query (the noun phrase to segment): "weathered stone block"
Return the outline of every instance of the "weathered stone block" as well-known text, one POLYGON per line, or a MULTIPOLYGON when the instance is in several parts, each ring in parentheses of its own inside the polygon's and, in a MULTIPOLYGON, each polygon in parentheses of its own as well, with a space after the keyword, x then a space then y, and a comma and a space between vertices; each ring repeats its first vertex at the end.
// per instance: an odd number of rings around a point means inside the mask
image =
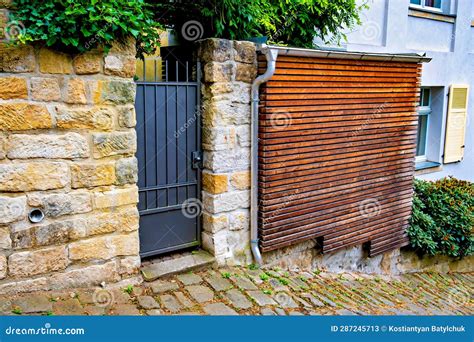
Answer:
POLYGON ((95 208, 99 209, 115 207, 138 203, 138 189, 135 185, 124 189, 114 189, 109 191, 101 192, 94 192, 94 204, 95 208))
POLYGON ((104 59, 104 74, 111 75, 128 78, 135 76, 136 63, 136 59, 134 56, 120 55, 112 55, 108 54, 104 59))
POLYGON ((87 104, 86 89, 85 82, 82 80, 78 78, 73 78, 68 81, 68 83, 66 93, 66 97, 65 101, 66 103, 77 104, 87 104))
POLYGON ((233 187, 239 190, 245 190, 250 188, 250 171, 246 170, 248 171, 242 171, 236 172, 231 175, 231 183, 233 187))
POLYGON ((87 52, 76 56, 73 61, 74 69, 76 73, 80 75, 85 74, 95 74, 101 72, 101 62, 102 56, 100 53, 92 52, 87 52))
POLYGON ((65 243, 85 237, 86 233, 86 221, 83 219, 76 219, 72 220, 57 222, 47 225, 33 227, 34 231, 34 241, 36 246, 45 246, 58 244, 65 243))
POLYGON ((108 130, 112 130, 114 118, 115 113, 113 108, 104 106, 88 108, 80 107, 71 107, 61 106, 57 108, 57 127, 63 129, 87 129, 108 130))
POLYGON ((216 174, 205 172, 203 172, 202 176, 202 180, 203 190, 213 194, 217 194, 222 193, 227 191, 228 187, 228 175, 226 174, 216 174))
POLYGON ((204 206, 209 212, 213 213, 218 213, 230 211, 235 210, 241 208, 248 208, 250 200, 250 191, 236 191, 234 192, 229 192, 217 195, 208 194, 207 192, 203 192, 203 202, 204 206))
POLYGON ((29 135, 21 134, 11 135, 8 141, 7 148, 8 158, 13 159, 46 158, 49 159, 66 159, 87 158, 89 155, 89 149, 87 139, 83 136, 77 133, 68 133, 63 135, 53 135, 49 134, 29 135))
POLYGON ((238 143, 241 147, 250 147, 251 145, 251 138, 250 125, 241 125, 243 126, 238 126, 236 130, 238 143))
POLYGON ((126 256, 128 257, 121 258, 118 270, 119 274, 124 275, 130 275, 137 274, 140 268, 141 264, 141 258, 138 256, 126 256))
POLYGON ((8 264, 9 274, 14 277, 26 277, 65 269, 68 264, 67 251, 64 246, 55 246, 57 247, 48 248, 32 251, 20 252, 10 255, 8 259, 8 264))
POLYGON ((49 281, 50 287, 57 290, 61 289, 96 286, 101 284, 103 282, 115 282, 120 279, 117 272, 116 263, 114 261, 103 264, 84 267, 50 275, 49 281))
POLYGON ((117 231, 122 232, 130 232, 138 230, 139 222, 139 215, 138 210, 135 206, 130 208, 125 208, 117 211, 113 210, 94 214, 93 216, 88 218, 87 227, 87 235, 89 236, 109 233, 117 231))
POLYGON ((0 224, 5 224, 17 221, 25 218, 26 214, 26 197, 24 196, 10 197, 0 196, 0 224))
POLYGON ((133 104, 135 100, 136 86, 134 82, 130 81, 120 81, 116 80, 112 81, 99 80, 93 93, 94 102, 102 104, 102 103, 109 104, 133 104))
POLYGON ((214 233, 224 229, 227 229, 229 226, 229 220, 227 214, 213 215, 212 215, 208 213, 203 213, 202 219, 203 221, 203 228, 207 231, 214 233))
POLYGON ((66 54, 55 51, 50 49, 42 48, 39 53, 39 65, 41 73, 60 74, 68 74, 72 72, 72 64, 71 57, 66 54))
POLYGON ((26 99, 28 96, 27 84, 25 78, 15 77, 2 77, 0 80, 0 98, 5 100, 10 99, 26 99))
POLYGON ((8 227, 0 227, 0 250, 7 250, 11 248, 12 247, 12 243, 10 235, 10 231, 8 227))
POLYGON ((14 46, 10 44, 6 43, 0 42, 0 72, 31 72, 35 70, 35 61, 34 50, 32 46, 28 45, 24 45, 14 46))
POLYGON ((223 62, 231 59, 232 55, 232 41, 227 40, 223 39, 206 39, 200 43, 198 50, 198 54, 200 58, 203 62, 215 61, 219 62, 223 62))
POLYGON ((219 151, 211 152, 205 151, 204 156, 204 167, 212 171, 217 173, 222 172, 231 172, 234 170, 250 168, 250 148, 242 148, 228 151, 219 151))
POLYGON ((122 106, 117 108, 119 126, 125 128, 132 128, 136 126, 136 116, 135 107, 132 105, 128 105, 126 106, 122 106))
POLYGON ((84 261, 97 259, 104 260, 117 256, 138 255, 139 251, 138 234, 134 233, 133 234, 104 236, 97 237, 72 243, 69 246, 69 258, 72 260, 84 261))
POLYGON ((6 256, 2 255, 0 255, 0 279, 4 279, 7 275, 7 271, 8 269, 7 264, 7 260, 6 256))
POLYGON ((115 164, 111 162, 96 164, 98 163, 75 163, 71 165, 71 170, 72 188, 89 188, 99 186, 111 185, 116 181, 115 172, 115 164))
POLYGON ((240 211, 235 211, 229 214, 229 229, 232 230, 249 230, 250 228, 250 218, 249 211, 247 210, 238 210, 240 211))
POLYGON ((51 116, 46 107, 42 105, 37 105, 25 103, 4 103, 0 105, 0 131, 15 131, 37 129, 46 129, 52 127, 52 121, 51 116))
POLYGON ((47 190, 63 188, 70 183, 69 170, 67 164, 62 162, 30 162, 32 163, 10 164, 6 164, 0 165, 0 191, 17 192, 39 190, 47 190))
POLYGON ((256 77, 257 73, 257 69, 256 65, 249 64, 237 63, 237 67, 235 79, 236 81, 240 81, 248 83, 252 83, 256 77))
POLYGON ((27 194, 29 207, 41 207, 46 216, 51 217, 57 217, 67 215, 86 213, 92 211, 92 201, 90 193, 85 191, 74 191, 67 193, 50 194, 40 193, 27 194))
POLYGON ((125 154, 131 155, 136 152, 137 144, 137 139, 135 130, 128 132, 100 133, 93 135, 93 154, 95 158, 101 158, 114 155, 125 154))
POLYGON ((205 127, 202 132, 202 141, 204 149, 212 151, 221 150, 225 150, 234 148, 236 143, 236 132, 235 127, 232 126, 228 127, 205 127))
POLYGON ((5 158, 6 156, 6 142, 7 140, 6 136, 4 136, 0 134, 0 160, 5 158))
POLYGON ((116 164, 115 175, 116 173, 116 180, 117 185, 134 184, 138 183, 138 163, 137 158, 133 157, 131 158, 127 158, 118 160, 116 164))
POLYGON ((208 83, 217 82, 229 82, 233 80, 235 73, 235 68, 234 64, 230 62, 226 63, 208 62, 204 67, 204 82, 210 82, 208 83))
POLYGON ((54 78, 36 77, 32 77, 30 83, 31 81, 31 95, 34 100, 41 101, 59 101, 61 98, 61 92, 59 84, 58 79, 54 78))
POLYGON ((203 124, 207 127, 218 127, 224 125, 237 125, 250 124, 250 105, 246 104, 237 103, 226 100, 222 101, 208 103, 203 112, 203 124))
POLYGON ((235 61, 245 63, 256 63, 257 57, 255 44, 251 42, 241 41, 234 41, 235 57, 234 56, 235 61))

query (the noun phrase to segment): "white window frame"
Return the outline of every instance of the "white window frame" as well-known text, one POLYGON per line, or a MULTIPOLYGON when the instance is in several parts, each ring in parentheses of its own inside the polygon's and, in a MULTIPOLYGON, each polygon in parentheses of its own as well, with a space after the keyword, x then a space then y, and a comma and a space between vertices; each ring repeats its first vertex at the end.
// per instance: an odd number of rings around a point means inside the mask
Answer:
POLYGON ((421 9, 438 12, 442 13, 443 12, 442 7, 443 9, 443 0, 440 0, 440 8, 428 6, 424 5, 426 4, 426 0, 420 0, 420 5, 416 4, 412 4, 410 0, 409 6, 410 8, 421 9))
MULTIPOLYGON (((422 162, 427 161, 426 151, 427 147, 427 143, 429 140, 429 131, 430 115, 432 111, 431 104, 432 106, 432 89, 429 87, 422 87, 420 91, 420 106, 417 107, 417 112, 419 117, 421 115, 426 116, 426 121, 425 144, 425 151, 423 155, 417 156, 415 158, 415 162, 422 162), (423 100, 423 92, 425 89, 429 89, 429 101, 427 106, 422 106, 423 100)), ((417 136, 417 144, 416 148, 418 151, 418 146, 419 142, 417 136)))

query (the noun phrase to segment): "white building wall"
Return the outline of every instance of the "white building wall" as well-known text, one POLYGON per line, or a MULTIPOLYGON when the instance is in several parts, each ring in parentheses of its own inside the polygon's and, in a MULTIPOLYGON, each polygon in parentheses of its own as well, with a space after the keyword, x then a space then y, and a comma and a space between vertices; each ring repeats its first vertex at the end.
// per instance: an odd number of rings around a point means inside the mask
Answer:
MULTIPOLYGON (((470 84, 470 90, 464 158, 460 163, 445 164, 435 169, 424 170, 424 174, 418 177, 425 179, 437 179, 451 175, 460 179, 474 181, 474 26, 474 0, 443 0, 443 14, 438 19, 414 16, 410 10, 410 0, 369 0, 369 10, 364 10, 361 17, 363 22, 361 26, 346 32, 349 41, 341 47, 351 51, 384 52, 390 53, 419 52, 425 52, 433 61, 423 65, 422 86, 433 87, 432 99, 433 103, 428 132, 427 157, 430 161, 443 163, 445 129, 449 88, 451 84, 470 84)), ((431 15, 426 11, 415 11, 419 15, 431 15)))

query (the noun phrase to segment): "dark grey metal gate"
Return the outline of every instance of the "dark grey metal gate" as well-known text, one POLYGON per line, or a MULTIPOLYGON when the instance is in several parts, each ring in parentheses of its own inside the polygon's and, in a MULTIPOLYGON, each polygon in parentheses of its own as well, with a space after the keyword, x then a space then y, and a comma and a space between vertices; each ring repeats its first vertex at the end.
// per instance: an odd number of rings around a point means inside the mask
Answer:
POLYGON ((143 77, 137 81, 136 109, 138 146, 137 155, 139 171, 139 196, 141 257, 145 257, 199 245, 200 241, 200 180, 201 134, 199 109, 200 105, 199 91, 200 69, 199 63, 174 60, 154 61, 154 70, 150 72, 143 63, 143 77))

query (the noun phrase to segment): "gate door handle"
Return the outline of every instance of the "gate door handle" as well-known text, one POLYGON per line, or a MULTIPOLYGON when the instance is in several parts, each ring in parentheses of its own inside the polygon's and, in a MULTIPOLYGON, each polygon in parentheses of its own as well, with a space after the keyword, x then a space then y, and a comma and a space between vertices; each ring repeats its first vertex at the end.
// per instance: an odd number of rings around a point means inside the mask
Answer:
POLYGON ((203 168, 203 153, 200 151, 196 151, 192 152, 192 168, 195 169, 199 169, 203 168))

